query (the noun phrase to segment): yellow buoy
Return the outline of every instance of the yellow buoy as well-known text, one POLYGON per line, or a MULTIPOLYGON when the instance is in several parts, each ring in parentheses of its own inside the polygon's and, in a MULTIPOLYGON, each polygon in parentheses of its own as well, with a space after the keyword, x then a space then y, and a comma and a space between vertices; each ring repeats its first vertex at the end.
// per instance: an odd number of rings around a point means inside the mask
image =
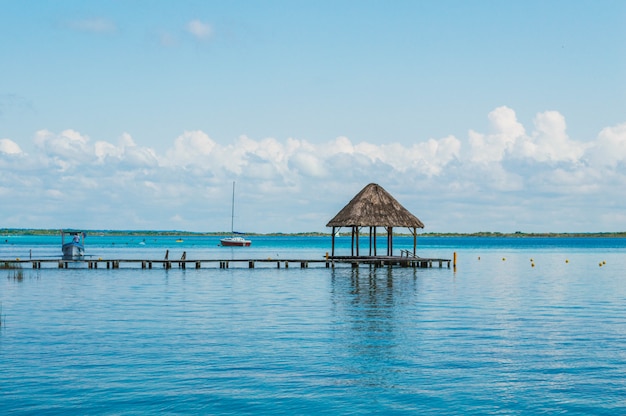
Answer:
POLYGON ((16 261, 20 261, 20 258, 16 258, 16 261))
POLYGON ((535 267, 535 264, 533 263, 530 264, 532 265, 530 266, 535 267))
POLYGON ((570 260, 566 259, 565 263, 569 263, 569 261, 570 260))
POLYGON ((502 260, 503 261, 505 261, 507 259, 503 257, 502 260))
POLYGON ((604 260, 602 264, 605 265, 606 264, 606 260, 605 262, 604 260))

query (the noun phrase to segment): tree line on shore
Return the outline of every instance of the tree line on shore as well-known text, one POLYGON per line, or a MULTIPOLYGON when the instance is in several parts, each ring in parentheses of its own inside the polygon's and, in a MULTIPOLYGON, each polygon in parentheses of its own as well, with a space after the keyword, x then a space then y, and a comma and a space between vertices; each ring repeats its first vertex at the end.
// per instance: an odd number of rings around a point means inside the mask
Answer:
MULTIPOLYGON (((484 232, 464 233, 440 233, 432 232, 419 234, 419 237, 504 237, 511 238, 554 237, 568 237, 572 238, 585 237, 626 238, 626 232, 581 232, 559 233, 552 232, 530 233, 526 233, 518 231, 512 233, 494 232, 482 231, 484 232)), ((83 231, 90 235, 111 236, 220 236, 231 235, 227 232, 197 232, 174 230, 63 230, 66 231, 83 231)), ((36 236, 59 235, 61 230, 57 229, 34 229, 0 228, 0 235, 5 236, 36 236)), ((249 236, 292 236, 296 237, 317 236, 330 236, 330 232, 301 232, 297 233, 248 233, 249 236)), ((395 232, 394 235, 400 236, 404 235, 411 236, 410 233, 395 232)), ((344 237, 350 236, 349 230, 341 235, 344 237)), ((361 235, 368 235, 365 231, 361 235)))

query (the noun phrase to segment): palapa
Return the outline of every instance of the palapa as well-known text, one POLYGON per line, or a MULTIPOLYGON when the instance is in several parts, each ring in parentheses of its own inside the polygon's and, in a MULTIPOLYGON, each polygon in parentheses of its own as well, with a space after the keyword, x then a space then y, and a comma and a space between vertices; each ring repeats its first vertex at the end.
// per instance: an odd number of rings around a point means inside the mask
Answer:
POLYGON ((399 203, 396 199, 378 184, 372 183, 364 188, 332 219, 328 222, 327 227, 332 227, 332 255, 334 256, 334 241, 336 233, 336 228, 351 227, 352 231, 352 256, 356 247, 356 255, 359 256, 359 241, 358 237, 361 227, 370 227, 370 256, 374 248, 374 256, 376 256, 376 227, 384 227, 387 231, 387 255, 391 257, 393 250, 392 236, 394 227, 406 227, 410 229, 414 237, 414 247, 413 252, 415 256, 417 228, 424 228, 424 224, 399 203))

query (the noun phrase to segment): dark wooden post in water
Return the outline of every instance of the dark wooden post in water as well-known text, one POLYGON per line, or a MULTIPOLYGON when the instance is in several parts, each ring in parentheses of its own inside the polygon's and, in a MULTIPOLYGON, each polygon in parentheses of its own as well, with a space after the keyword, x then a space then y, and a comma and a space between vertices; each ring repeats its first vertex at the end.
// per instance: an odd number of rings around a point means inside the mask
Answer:
POLYGON ((389 226, 390 227, 386 227, 387 233, 387 256, 392 256, 393 248, 392 244, 393 238, 393 227, 389 226))
POLYGON ((356 235, 356 255, 359 256, 360 254, 360 244, 359 246, 360 237, 359 239, 360 233, 360 227, 356 226, 355 225, 356 235))
POLYGON ((351 256, 354 256, 355 254, 354 250, 355 232, 355 226, 351 227, 351 256))
POLYGON ((374 256, 377 256, 377 227, 375 226, 373 227, 374 233, 374 256))

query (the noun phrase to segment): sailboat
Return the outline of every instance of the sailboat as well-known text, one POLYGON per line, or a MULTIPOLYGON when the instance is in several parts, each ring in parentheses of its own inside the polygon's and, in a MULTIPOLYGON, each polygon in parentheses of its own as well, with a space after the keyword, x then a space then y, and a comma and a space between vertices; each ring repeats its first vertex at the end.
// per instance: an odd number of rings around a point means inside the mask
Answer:
POLYGON ((240 236, 236 236, 236 234, 244 234, 240 233, 234 231, 234 206, 235 186, 235 182, 233 181, 232 203, 231 206, 231 232, 233 236, 221 239, 220 242, 222 246, 239 247, 247 247, 251 245, 251 241, 244 238, 240 236))

